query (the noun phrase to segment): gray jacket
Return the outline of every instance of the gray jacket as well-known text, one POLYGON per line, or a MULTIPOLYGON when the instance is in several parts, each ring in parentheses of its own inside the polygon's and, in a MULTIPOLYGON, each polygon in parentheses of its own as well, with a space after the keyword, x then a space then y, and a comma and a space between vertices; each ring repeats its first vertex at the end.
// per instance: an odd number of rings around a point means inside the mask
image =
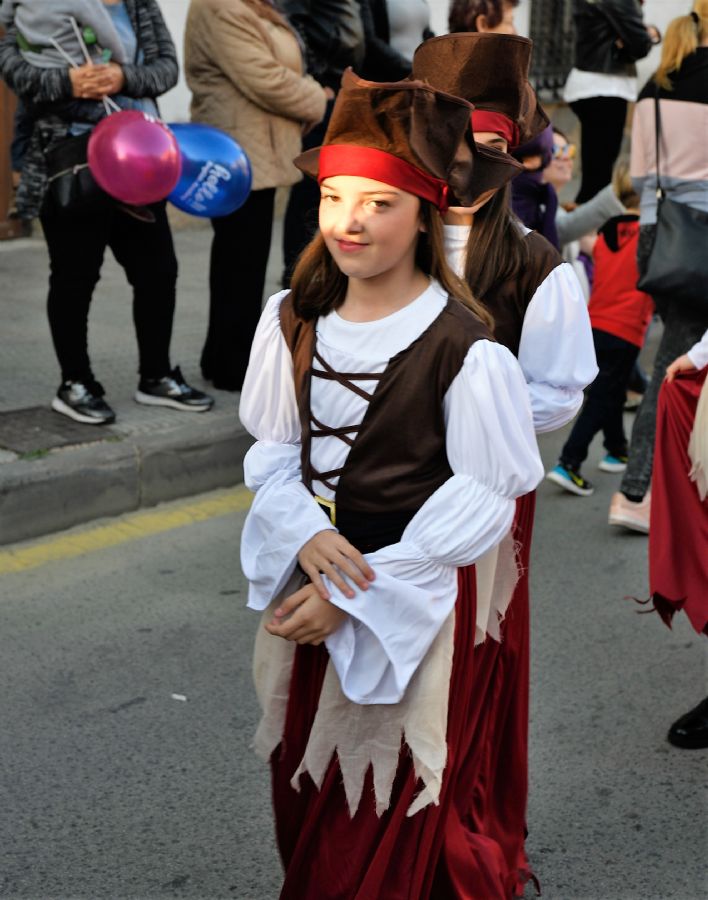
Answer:
MULTIPOLYGON (((0 76, 27 105, 35 120, 34 132, 24 163, 21 181, 17 196, 18 211, 22 217, 31 218, 38 214, 46 191, 46 167, 43 153, 51 144, 67 135, 69 123, 59 115, 63 106, 72 99, 72 88, 67 67, 44 69, 31 65, 24 60, 18 47, 14 29, 10 28, 4 38, 0 39, 0 76)), ((124 0, 136 34, 138 47, 143 51, 144 62, 140 64, 126 64, 122 66, 125 81, 121 94, 134 98, 157 98, 175 85, 178 77, 178 63, 174 44, 162 16, 157 0, 124 0)), ((104 114, 101 102, 83 101, 85 112, 79 120, 94 123, 104 114)))

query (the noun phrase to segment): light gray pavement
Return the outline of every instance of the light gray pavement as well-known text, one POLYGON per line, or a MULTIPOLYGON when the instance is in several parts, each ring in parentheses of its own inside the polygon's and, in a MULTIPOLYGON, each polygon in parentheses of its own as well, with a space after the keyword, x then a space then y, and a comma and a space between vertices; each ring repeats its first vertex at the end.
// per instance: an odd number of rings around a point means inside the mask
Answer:
MULTIPOLYGON (((276 900, 281 876, 272 831, 267 768, 248 749, 258 716, 250 672, 252 642, 259 616, 244 608, 246 588, 237 563, 242 513, 213 519, 0 579, 0 693, 3 711, 0 732, 0 896, 9 900, 156 900, 166 897, 194 900, 276 900)), ((533 646, 529 854, 547 900, 700 900, 708 895, 706 871, 708 751, 679 751, 664 741, 669 722, 707 692, 705 647, 680 616, 671 632, 653 615, 639 615, 624 595, 646 593, 646 538, 612 533, 605 524, 606 507, 619 476, 598 475, 598 492, 590 499, 574 498, 545 483, 540 487, 532 567, 533 646)), ((546 463, 553 461, 561 436, 542 440, 546 463)), ((124 516, 106 523, 122 527, 124 516)))
MULTIPOLYGON (((137 405, 132 398, 137 384, 137 351, 132 321, 131 294, 123 272, 108 251, 101 279, 92 304, 89 341, 94 370, 118 416, 115 425, 100 428, 78 425, 51 411, 34 427, 22 452, 11 452, 17 424, 16 411, 49 406, 60 380, 45 313, 48 270, 47 249, 41 236, 0 244, 0 544, 35 536, 83 522, 196 492, 235 484, 242 478, 241 460, 250 440, 238 423, 236 412, 238 394, 214 390, 201 379, 198 362, 206 330, 208 311, 208 266, 211 229, 208 224, 191 219, 191 226, 174 231, 180 270, 172 352, 173 365, 179 364, 188 381, 216 396, 215 408, 204 415, 137 405), (53 443, 52 425, 72 430, 68 445, 45 452, 53 443)), ((281 269, 281 219, 276 220, 266 290, 267 296, 277 290, 281 269)))

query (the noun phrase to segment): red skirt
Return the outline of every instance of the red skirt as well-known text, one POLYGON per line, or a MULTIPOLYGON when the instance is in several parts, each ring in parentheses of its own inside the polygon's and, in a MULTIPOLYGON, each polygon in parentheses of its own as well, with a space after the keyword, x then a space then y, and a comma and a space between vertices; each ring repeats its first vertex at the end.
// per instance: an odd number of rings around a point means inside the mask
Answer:
MULTIPOLYGON (((300 777, 300 792, 294 790, 289 782, 303 757, 314 718, 328 660, 326 648, 303 646, 296 649, 283 740, 271 757, 277 842, 286 873, 280 900, 507 900, 522 890, 527 868, 523 848, 525 827, 528 714, 528 603, 527 574, 521 578, 507 615, 504 644, 490 641, 474 649, 476 595, 474 566, 460 570, 447 733, 448 758, 439 801, 409 818, 405 814, 420 787, 409 753, 403 745, 388 810, 379 818, 375 812, 372 772, 368 771, 358 811, 350 818, 336 755, 332 760, 319 791, 307 773, 300 777)), ((533 497, 518 503, 516 534, 529 536, 533 510, 533 497)))
POLYGON ((708 373, 708 367, 696 373, 682 373, 672 382, 663 384, 659 395, 653 472, 649 548, 650 592, 655 608, 669 627, 674 614, 683 609, 697 633, 708 634, 708 500, 701 502, 695 483, 689 479, 691 464, 687 450, 702 387, 708 373))

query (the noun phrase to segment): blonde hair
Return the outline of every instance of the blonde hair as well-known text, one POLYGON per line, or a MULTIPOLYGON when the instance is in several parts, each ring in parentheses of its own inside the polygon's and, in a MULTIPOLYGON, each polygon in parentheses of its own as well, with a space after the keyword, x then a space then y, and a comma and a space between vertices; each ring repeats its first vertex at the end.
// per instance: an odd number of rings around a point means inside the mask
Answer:
POLYGON ((614 169, 612 183, 614 191, 621 203, 628 209, 634 209, 638 207, 640 203, 640 198, 633 187, 630 172, 628 161, 626 158, 621 158, 617 163, 614 169))
POLYGON ((673 86, 670 77, 671 73, 678 71, 686 57, 695 52, 700 43, 708 36, 708 0, 695 0, 692 12, 686 15, 675 18, 670 22, 664 37, 660 64, 654 76, 654 81, 663 89, 672 90, 673 86))

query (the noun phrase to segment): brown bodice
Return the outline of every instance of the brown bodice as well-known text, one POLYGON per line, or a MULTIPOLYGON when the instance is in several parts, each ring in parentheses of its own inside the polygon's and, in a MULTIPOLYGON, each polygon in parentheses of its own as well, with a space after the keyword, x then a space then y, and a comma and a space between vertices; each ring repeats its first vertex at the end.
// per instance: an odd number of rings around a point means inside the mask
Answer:
POLYGON ((296 316, 290 294, 282 301, 280 315, 282 332, 293 356, 295 386, 302 427, 302 467, 304 484, 312 491, 312 480, 326 481, 339 475, 336 491, 337 509, 368 514, 415 512, 452 474, 446 454, 443 402, 446 392, 460 370, 470 347, 479 339, 490 339, 489 330, 459 301, 449 300, 441 313, 422 334, 405 349, 391 358, 383 373, 367 375, 334 372, 316 351, 315 321, 305 321, 296 316), (350 428, 330 429, 326 423, 313 421, 310 405, 310 387, 313 376, 334 379, 367 399, 368 407, 361 423, 350 428), (311 442, 326 434, 345 440, 351 448, 343 468, 333 473, 318 473, 313 470, 310 459, 311 442), (364 390, 358 382, 377 381, 373 392, 364 390), (319 371, 313 367, 313 359, 318 361, 319 371))

